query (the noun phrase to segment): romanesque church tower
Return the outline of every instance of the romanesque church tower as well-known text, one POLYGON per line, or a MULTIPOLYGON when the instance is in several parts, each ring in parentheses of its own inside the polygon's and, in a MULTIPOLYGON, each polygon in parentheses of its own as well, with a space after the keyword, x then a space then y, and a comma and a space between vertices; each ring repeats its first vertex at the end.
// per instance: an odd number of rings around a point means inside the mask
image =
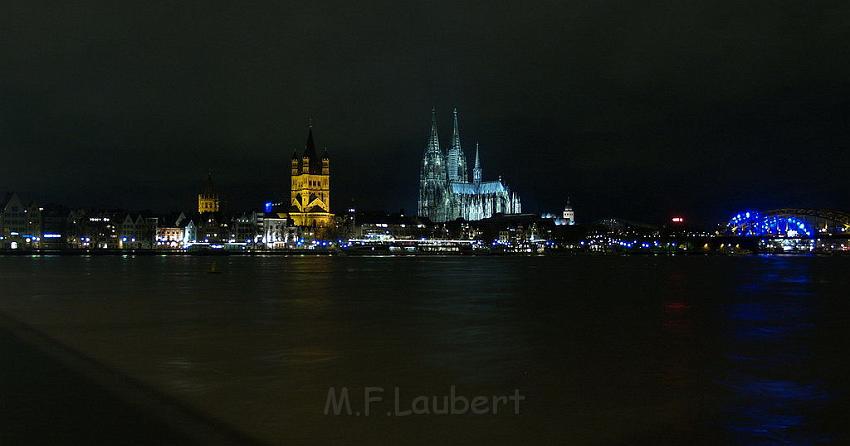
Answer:
POLYGON ((202 192, 198 194, 198 214, 214 214, 220 212, 220 199, 213 183, 211 171, 209 173, 202 192))
POLYGON ((317 154, 312 131, 312 125, 310 125, 305 149, 301 157, 298 156, 297 151, 293 153, 291 163, 291 199, 289 216, 294 225, 305 227, 329 227, 333 220, 333 214, 330 213, 329 158, 325 149, 321 156, 317 154))

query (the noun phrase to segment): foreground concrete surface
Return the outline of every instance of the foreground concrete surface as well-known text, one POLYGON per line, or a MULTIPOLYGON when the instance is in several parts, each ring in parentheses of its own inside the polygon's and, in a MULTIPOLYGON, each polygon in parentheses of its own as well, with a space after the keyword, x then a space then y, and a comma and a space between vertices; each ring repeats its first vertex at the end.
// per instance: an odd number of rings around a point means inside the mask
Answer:
POLYGON ((68 350, 15 321, 0 314, 0 445, 144 445, 257 444, 239 433, 186 409, 91 361, 68 350))

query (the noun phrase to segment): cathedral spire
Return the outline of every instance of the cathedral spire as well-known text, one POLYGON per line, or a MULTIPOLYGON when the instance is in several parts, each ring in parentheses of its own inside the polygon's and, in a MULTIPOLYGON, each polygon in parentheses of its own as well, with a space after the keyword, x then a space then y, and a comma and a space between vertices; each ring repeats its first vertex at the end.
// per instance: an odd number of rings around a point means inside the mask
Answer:
POLYGON ((432 122, 429 140, 426 148, 426 152, 434 151, 442 153, 441 152, 439 144, 439 136, 437 126, 437 119, 436 108, 432 108, 432 122))
POLYGON ((215 193, 214 182, 213 184, 212 174, 212 170, 208 168, 208 175, 206 181, 204 185, 204 193, 211 196, 215 193))
POLYGON ((451 148, 459 151, 461 146, 460 141, 458 121, 458 112, 456 106, 453 110, 453 127, 451 144, 451 148))
POLYGON ((448 180, 451 182, 468 183, 469 176, 465 155, 461 146, 458 118, 458 112, 456 106, 453 110, 453 126, 450 146, 447 152, 447 158, 448 180))
POLYGON ((313 136, 312 131, 312 125, 308 129, 308 136, 307 141, 305 145, 305 156, 313 156, 316 150, 313 136))
POLYGON ((476 141, 475 162, 473 172, 473 182, 476 184, 480 184, 482 177, 482 169, 480 164, 479 151, 479 145, 476 141))
POLYGON ((321 170, 321 166, 319 158, 317 154, 312 131, 312 120, 308 120, 308 134, 307 141, 305 145, 305 149, 303 154, 303 158, 309 158, 309 173, 318 174, 321 170))

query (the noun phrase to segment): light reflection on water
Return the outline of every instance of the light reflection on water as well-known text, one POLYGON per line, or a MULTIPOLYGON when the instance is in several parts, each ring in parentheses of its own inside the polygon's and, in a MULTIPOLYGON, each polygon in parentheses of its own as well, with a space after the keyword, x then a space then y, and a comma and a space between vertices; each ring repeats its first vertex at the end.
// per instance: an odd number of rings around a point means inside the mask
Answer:
POLYGON ((847 440, 847 380, 850 365, 842 347, 850 341, 847 297, 849 259, 757 257, 403 258, 324 258, 82 257, 22 259, 0 257, 1 311, 32 324, 53 337, 270 444, 348 442, 352 438, 375 443, 434 444, 815 444, 847 440), (504 393, 520 388, 529 402, 520 417, 437 417, 410 419, 325 417, 321 414, 328 386, 401 386, 408 393, 441 394, 453 384, 470 393, 504 393), (221 274, 206 274, 214 260, 221 274))
POLYGON ((777 258, 769 272, 754 276, 751 281, 740 286, 734 302, 728 305, 727 346, 728 375, 722 383, 732 395, 726 406, 726 428, 735 444, 823 444, 835 441, 830 432, 819 429, 817 419, 824 414, 830 399, 839 395, 831 395, 826 383, 816 374, 817 364, 811 347, 817 326, 817 316, 813 308, 818 297, 812 283, 812 263, 777 258))

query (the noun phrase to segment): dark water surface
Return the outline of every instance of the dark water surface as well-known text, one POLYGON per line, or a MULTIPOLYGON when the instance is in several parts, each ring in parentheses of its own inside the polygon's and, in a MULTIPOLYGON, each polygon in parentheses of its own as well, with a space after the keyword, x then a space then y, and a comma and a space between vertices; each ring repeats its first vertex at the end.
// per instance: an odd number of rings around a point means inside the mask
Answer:
MULTIPOLYGON (((269 444, 599 444, 846 444, 850 439, 850 259, 805 257, 499 257, 495 258, 163 257, 0 257, 0 313, 30 326, 63 345, 258 441, 269 444), (388 401, 398 386, 406 406, 415 395, 447 395, 452 385, 460 395, 509 395, 517 388, 525 397, 516 416, 511 409, 495 415, 442 415, 386 416, 392 402, 377 403, 369 417, 323 415, 329 387, 349 387, 354 407, 362 408, 363 387, 384 387, 388 401), (220 274, 208 273, 214 261, 220 274)), ((0 344, 3 363, 15 362, 17 346, 6 338, 0 344)), ((35 406, 63 391, 54 384, 32 399, 35 406)), ((0 429, 10 429, 15 420, 0 420, 0 429)), ((96 408, 100 397, 80 406, 96 408)))

